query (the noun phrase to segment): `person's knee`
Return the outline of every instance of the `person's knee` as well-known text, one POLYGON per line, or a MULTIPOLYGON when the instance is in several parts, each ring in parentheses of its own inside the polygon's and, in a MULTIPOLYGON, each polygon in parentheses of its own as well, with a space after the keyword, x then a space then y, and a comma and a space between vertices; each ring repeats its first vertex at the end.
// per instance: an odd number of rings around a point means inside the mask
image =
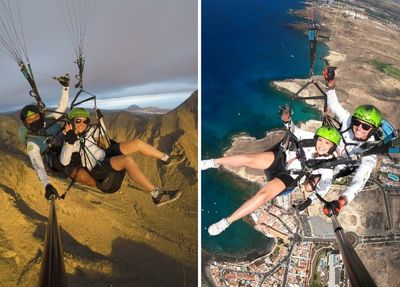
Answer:
POLYGON ((130 167, 132 166, 137 167, 137 164, 136 163, 131 156, 124 156, 124 161, 125 167, 130 167))
POLYGON ((260 190, 257 193, 258 196, 263 198, 264 200, 268 200, 270 196, 269 197, 270 193, 269 189, 264 189, 264 188, 260 190))
POLYGON ((95 180, 91 177, 91 176, 85 169, 81 168, 75 168, 71 174, 76 181, 83 184, 90 186, 95 186, 96 184, 95 180))
POLYGON ((132 139, 131 141, 130 139, 130 144, 134 146, 140 146, 143 142, 142 140, 138 139, 132 139))

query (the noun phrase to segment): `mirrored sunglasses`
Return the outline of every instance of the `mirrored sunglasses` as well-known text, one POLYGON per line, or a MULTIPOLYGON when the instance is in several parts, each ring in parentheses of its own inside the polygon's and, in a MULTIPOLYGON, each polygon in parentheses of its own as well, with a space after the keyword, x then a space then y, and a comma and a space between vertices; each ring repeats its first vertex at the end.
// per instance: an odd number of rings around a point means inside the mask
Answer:
POLYGON ((74 119, 74 123, 77 124, 83 123, 87 125, 89 123, 89 119, 81 120, 83 119, 74 119))
POLYGON ((353 117, 351 123, 352 125, 357 127, 361 125, 362 129, 366 131, 369 131, 372 127, 372 126, 366 123, 362 122, 356 118, 353 117))

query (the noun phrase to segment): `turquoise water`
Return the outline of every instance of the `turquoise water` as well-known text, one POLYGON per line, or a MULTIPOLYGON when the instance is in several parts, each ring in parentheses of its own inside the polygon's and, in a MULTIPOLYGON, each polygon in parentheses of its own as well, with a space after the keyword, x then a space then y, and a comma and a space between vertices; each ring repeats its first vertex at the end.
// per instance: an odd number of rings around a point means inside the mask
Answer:
MULTIPOLYGON (((290 28, 285 24, 301 20, 287 13, 288 10, 302 8, 304 4, 296 1, 217 0, 219 1, 202 0, 202 159, 221 156, 224 149, 230 144, 232 135, 245 132, 258 138, 263 137, 268 130, 283 126, 277 114, 279 105, 290 102, 288 97, 270 87, 270 81, 291 78, 307 78, 309 70, 309 44, 306 34, 290 28)), ((266 238, 242 221, 233 224, 227 231, 216 237, 210 237, 206 230, 209 225, 232 212, 257 191, 257 187, 227 174, 214 170, 209 170, 202 173, 202 247, 212 253, 219 253, 239 256, 257 250, 264 250, 268 244, 266 238)), ((300 102, 294 105, 294 121, 301 121, 319 117, 316 111, 300 102)), ((319 44, 317 59, 327 53, 326 47, 319 44)), ((315 73, 320 73, 324 64, 321 60, 317 60, 315 73)))

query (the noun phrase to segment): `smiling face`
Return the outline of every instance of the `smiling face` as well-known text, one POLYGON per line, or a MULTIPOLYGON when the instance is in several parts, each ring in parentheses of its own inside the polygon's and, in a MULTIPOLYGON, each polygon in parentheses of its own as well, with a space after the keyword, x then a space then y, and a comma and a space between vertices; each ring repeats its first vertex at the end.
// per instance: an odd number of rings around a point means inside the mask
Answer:
POLYGON ((316 143, 316 150, 319 156, 320 155, 325 155, 330 154, 331 150, 334 146, 334 144, 330 141, 324 138, 320 137, 318 137, 316 143))
POLYGON ((370 133, 373 128, 370 124, 356 118, 353 118, 352 121, 352 130, 356 139, 361 140, 363 141, 368 139, 370 133))
POLYGON ((87 118, 81 117, 77 117, 73 119, 73 121, 76 133, 78 134, 83 133, 86 129, 89 122, 89 119, 87 118))

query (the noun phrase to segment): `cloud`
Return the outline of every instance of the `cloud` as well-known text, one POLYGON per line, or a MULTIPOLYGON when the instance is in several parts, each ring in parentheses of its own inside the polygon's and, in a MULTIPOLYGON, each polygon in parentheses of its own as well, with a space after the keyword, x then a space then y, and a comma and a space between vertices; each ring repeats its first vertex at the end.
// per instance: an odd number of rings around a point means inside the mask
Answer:
MULTIPOLYGON (((197 1, 179 0, 137 0, 133 1, 123 0, 116 1, 96 0, 96 5, 85 42, 85 50, 86 62, 84 74, 84 89, 95 92, 101 98, 125 96, 164 94, 192 91, 197 88, 197 1)), ((72 76, 77 73, 77 68, 73 62, 75 58, 73 47, 56 1, 52 0, 21 1, 24 31, 29 57, 40 93, 46 104, 56 103, 60 93, 60 85, 50 77, 68 72, 72 76)), ((33 100, 28 95, 29 86, 13 61, 4 54, 0 54, 0 76, 1 80, 0 93, 0 105, 4 109, 25 105, 33 100)))

